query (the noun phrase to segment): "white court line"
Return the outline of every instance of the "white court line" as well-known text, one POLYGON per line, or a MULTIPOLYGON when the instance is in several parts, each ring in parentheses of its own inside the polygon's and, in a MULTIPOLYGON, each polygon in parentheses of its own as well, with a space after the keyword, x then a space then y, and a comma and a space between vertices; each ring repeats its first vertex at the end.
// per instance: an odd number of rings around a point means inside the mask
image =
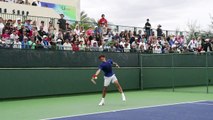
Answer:
POLYGON ((213 104, 207 103, 194 103, 192 104, 200 105, 213 106, 213 104))
MULTIPOLYGON (((92 115, 99 114, 108 113, 115 112, 126 111, 131 110, 144 109, 148 108, 163 107, 176 105, 187 104, 197 104, 199 102, 205 102, 208 100, 200 100, 198 101, 184 102, 169 104, 156 105, 152 106, 148 106, 140 107, 132 108, 124 109, 114 110, 99 112, 90 113, 86 114, 81 114, 66 116, 56 117, 48 118, 41 119, 39 120, 44 120, 59 119, 63 118, 76 117, 81 116, 92 115)), ((100 107, 102 107, 101 105, 100 107)))

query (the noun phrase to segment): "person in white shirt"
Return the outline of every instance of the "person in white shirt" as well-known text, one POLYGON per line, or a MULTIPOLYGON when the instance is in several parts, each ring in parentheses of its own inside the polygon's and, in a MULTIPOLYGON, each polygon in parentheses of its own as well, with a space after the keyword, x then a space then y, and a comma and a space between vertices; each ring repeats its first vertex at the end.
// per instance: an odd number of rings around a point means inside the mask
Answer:
POLYGON ((162 53, 162 50, 160 45, 158 43, 155 47, 154 45, 153 52, 153 53, 160 54, 162 53))
POLYGON ((130 52, 131 47, 129 42, 127 42, 125 43, 124 52, 130 52))
POLYGON ((76 35, 80 35, 81 32, 78 25, 77 25, 74 30, 74 32, 76 35))
POLYGON ((124 48, 125 46, 125 38, 122 38, 121 42, 118 44, 124 48))
POLYGON ((147 46, 145 42, 143 41, 142 40, 139 44, 139 48, 143 51, 146 51, 147 50, 147 46))
POLYGON ((19 37, 17 31, 13 30, 12 34, 10 36, 10 40, 14 41, 15 39, 15 38, 19 37))
POLYGON ((80 33, 79 40, 80 41, 84 42, 82 43, 85 44, 85 40, 83 36, 83 33, 80 33))
POLYGON ((91 48, 94 44, 94 42, 97 46, 98 44, 98 42, 97 41, 93 39, 92 41, 91 39, 91 48))
POLYGON ((188 47, 190 50, 194 50, 197 49, 198 45, 198 43, 196 39, 194 38, 189 42, 188 47))
POLYGON ((16 49, 21 49, 22 48, 21 44, 22 45, 20 41, 19 42, 19 37, 16 37, 14 42, 13 43, 13 48, 16 49))
POLYGON ((85 51, 86 46, 85 45, 82 40, 81 42, 80 40, 79 46, 78 44, 80 51, 85 51))
POLYGON ((72 47, 71 42, 70 44, 68 39, 66 39, 64 45, 63 43, 64 50, 68 50, 66 51, 71 50, 72 50, 72 47))

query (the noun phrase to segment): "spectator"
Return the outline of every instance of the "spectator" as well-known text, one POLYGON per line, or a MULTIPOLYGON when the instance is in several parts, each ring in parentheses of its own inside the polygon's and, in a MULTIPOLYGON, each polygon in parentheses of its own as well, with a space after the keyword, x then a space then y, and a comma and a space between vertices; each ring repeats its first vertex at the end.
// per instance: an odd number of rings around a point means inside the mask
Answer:
POLYGON ((157 37, 162 37, 163 36, 163 32, 161 28, 163 26, 159 25, 158 24, 157 33, 157 37))
POLYGON ((32 30, 31 20, 29 19, 30 20, 26 20, 24 25, 28 30, 32 30))
POLYGON ((85 51, 86 46, 85 45, 83 42, 83 41, 80 40, 80 42, 78 46, 79 46, 79 50, 81 51, 85 51))
POLYGON ((22 39, 24 40, 21 42, 21 48, 24 49, 29 49, 28 38, 26 36, 22 39))
POLYGON ((148 39, 151 34, 151 24, 149 23, 149 19, 147 19, 147 22, 145 24, 145 30, 147 37, 148 39))
POLYGON ((22 43, 20 42, 18 37, 16 37, 13 43, 13 48, 16 49, 21 49, 22 47, 22 43))
POLYGON ((14 41, 16 37, 17 39, 19 36, 18 35, 18 31, 14 30, 13 31, 13 32, 10 36, 10 40, 14 41))
POLYGON ((188 47, 191 52, 192 52, 196 50, 198 46, 198 43, 196 39, 194 38, 189 42, 188 47))
POLYGON ((16 22, 14 26, 15 27, 19 30, 19 28, 20 30, 22 25, 23 25, 20 18, 17 18, 16 22))
POLYGON ((80 50, 78 45, 78 41, 74 41, 74 42, 72 46, 72 50, 75 51, 75 52, 80 50))
POLYGON ((101 18, 98 22, 99 26, 102 27, 108 27, 108 22, 105 18, 105 15, 103 14, 102 13, 101 18))
POLYGON ((32 36, 28 42, 29 48, 34 50, 35 48, 36 50, 36 45, 34 37, 32 36))
POLYGON ((45 37, 47 34, 43 29, 43 27, 41 26, 39 31, 38 32, 38 38, 41 42, 44 35, 45 37))
POLYGON ((47 49, 51 48, 51 45, 49 41, 48 42, 48 37, 45 35, 44 34, 42 41, 41 42, 41 46, 42 44, 43 48, 47 49))
POLYGON ((53 24, 51 20, 49 23, 48 32, 48 34, 52 35, 54 38, 55 31, 56 29, 53 24))
POLYGON ((64 44, 63 45, 64 50, 72 50, 72 45, 70 44, 68 39, 66 39, 64 44))
POLYGON ((0 17, 0 38, 3 33, 3 30, 5 26, 4 23, 4 21, 2 17, 0 17))
POLYGON ((66 19, 65 21, 64 16, 65 15, 61 14, 60 15, 61 18, 59 19, 57 23, 59 25, 59 29, 63 32, 62 33, 66 31, 66 19))

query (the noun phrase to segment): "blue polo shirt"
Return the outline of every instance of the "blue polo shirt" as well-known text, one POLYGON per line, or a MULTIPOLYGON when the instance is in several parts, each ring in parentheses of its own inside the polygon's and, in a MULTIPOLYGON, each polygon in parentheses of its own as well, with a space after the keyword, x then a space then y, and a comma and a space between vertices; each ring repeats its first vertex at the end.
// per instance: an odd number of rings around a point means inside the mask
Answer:
POLYGON ((114 75, 113 70, 112 72, 112 67, 113 61, 110 59, 105 62, 102 62, 100 66, 99 65, 99 69, 101 69, 104 73, 105 78, 106 77, 110 77, 114 75))

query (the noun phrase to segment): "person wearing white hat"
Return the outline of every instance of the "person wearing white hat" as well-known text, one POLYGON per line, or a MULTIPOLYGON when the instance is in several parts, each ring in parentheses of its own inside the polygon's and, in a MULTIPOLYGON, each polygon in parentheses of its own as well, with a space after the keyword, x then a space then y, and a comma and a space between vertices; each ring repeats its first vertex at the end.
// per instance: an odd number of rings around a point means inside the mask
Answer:
POLYGON ((21 44, 23 44, 19 41, 19 37, 16 37, 14 42, 13 43, 13 48, 16 49, 21 49, 22 48, 21 44))

